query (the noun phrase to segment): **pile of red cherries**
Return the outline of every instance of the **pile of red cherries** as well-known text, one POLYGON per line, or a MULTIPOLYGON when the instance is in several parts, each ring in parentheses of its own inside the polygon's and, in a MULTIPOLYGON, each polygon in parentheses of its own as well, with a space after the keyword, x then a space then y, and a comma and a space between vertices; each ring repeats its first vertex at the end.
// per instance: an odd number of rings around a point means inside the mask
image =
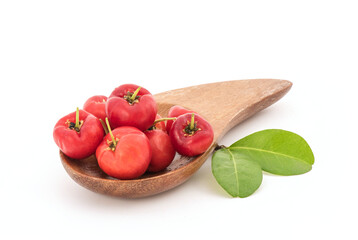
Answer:
POLYGON ((53 136, 57 145, 64 154, 71 158, 80 160, 95 154, 99 167, 109 176, 119 179, 135 179, 147 172, 158 172, 167 168, 175 158, 176 153, 186 156, 196 156, 206 151, 212 143, 214 134, 211 126, 205 119, 195 112, 176 105, 171 107, 166 118, 162 118, 157 112, 157 104, 151 93, 144 88, 134 84, 124 84, 114 89, 109 97, 98 95, 89 98, 85 103, 82 110, 78 109, 60 119, 54 127, 53 136))

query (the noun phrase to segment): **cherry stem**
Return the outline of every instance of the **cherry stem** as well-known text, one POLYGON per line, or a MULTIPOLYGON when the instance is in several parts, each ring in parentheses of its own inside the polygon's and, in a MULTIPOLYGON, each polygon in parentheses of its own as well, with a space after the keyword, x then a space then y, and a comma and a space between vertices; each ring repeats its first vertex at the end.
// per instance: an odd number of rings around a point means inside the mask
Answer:
POLYGON ((191 118, 190 126, 190 130, 193 130, 195 126, 194 123, 195 125, 195 121, 194 117, 195 119, 194 113, 192 113, 191 118))
POLYGON ((106 135, 108 134, 108 130, 105 123, 102 119, 99 119, 99 121, 100 121, 102 126, 104 130, 106 135))
POLYGON ((75 129, 78 129, 79 127, 79 109, 77 106, 76 112, 76 116, 75 129))
POLYGON ((161 118, 154 121, 153 125, 154 125, 160 122, 170 120, 176 120, 176 117, 172 117, 174 118, 161 118))
POLYGON ((138 87, 133 94, 130 99, 132 101, 134 101, 135 100, 137 95, 139 92, 141 88, 142 87, 138 87))
POLYGON ((113 134, 111 130, 111 128, 109 124, 109 122, 107 116, 105 120, 109 131, 109 132, 112 139, 113 144, 116 148, 116 144, 117 144, 113 134))

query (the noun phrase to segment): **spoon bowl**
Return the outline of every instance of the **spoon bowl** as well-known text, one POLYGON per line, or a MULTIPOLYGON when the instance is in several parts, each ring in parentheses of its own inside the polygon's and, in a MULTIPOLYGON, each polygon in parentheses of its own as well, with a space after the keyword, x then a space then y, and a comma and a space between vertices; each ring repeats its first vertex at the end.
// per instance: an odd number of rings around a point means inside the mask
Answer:
POLYGON ((286 80, 270 79, 252 79, 250 80, 240 80, 212 83, 188 87, 165 92, 154 95, 158 106, 158 113, 163 117, 167 116, 169 109, 175 105, 179 105, 188 109, 195 111, 206 119, 212 126, 214 130, 214 139, 212 145, 202 154, 195 157, 188 157, 177 154, 173 162, 163 171, 156 173, 146 173, 138 179, 128 180, 120 180, 110 177, 101 170, 94 155, 84 159, 76 160, 70 158, 60 151, 60 157, 63 165, 66 171, 72 179, 80 185, 92 191, 103 194, 128 198, 139 198, 154 195, 171 189, 183 183, 191 177, 202 165, 217 145, 217 143, 225 134, 229 130, 251 116, 273 104, 281 98, 290 90, 292 83, 286 80))

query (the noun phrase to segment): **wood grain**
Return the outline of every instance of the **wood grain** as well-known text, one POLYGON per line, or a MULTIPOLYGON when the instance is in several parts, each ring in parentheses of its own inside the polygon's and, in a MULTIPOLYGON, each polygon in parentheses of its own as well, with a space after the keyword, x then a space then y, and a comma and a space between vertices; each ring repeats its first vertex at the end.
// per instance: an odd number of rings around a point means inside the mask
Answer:
POLYGON ((92 191, 103 194, 128 198, 135 198, 144 197, 160 193, 173 188, 181 184, 191 177, 202 165, 215 148, 216 144, 230 129, 251 116, 276 102, 286 94, 290 89, 293 83, 285 80, 271 79, 253 79, 251 80, 241 80, 221 82, 199 85, 169 91, 154 95, 158 105, 158 111, 161 116, 166 116, 170 108, 174 105, 179 105, 187 108, 196 111, 210 122, 214 129, 214 141, 210 148, 204 153, 194 158, 190 158, 178 155, 173 162, 166 170, 153 174, 146 173, 142 177, 132 180, 119 180, 108 176, 99 168, 95 156, 80 160, 75 160, 68 157, 60 151, 60 158, 65 169, 71 178, 82 186, 92 191))

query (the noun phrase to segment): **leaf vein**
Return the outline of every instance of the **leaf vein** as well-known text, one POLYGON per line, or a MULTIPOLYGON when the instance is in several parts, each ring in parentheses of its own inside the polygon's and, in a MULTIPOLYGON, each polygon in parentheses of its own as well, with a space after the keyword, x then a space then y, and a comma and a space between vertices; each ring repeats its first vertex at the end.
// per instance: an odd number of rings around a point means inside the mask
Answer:
POLYGON ((238 193, 236 194, 239 194, 239 185, 238 172, 234 156, 229 149, 225 148, 229 153, 230 154, 230 158, 232 159, 234 166, 235 172, 235 176, 236 180, 237 188, 238 193))
POLYGON ((250 150, 257 151, 261 153, 265 152, 268 153, 275 155, 276 158, 278 157, 276 155, 280 155, 285 157, 294 159, 308 164, 311 165, 310 163, 302 159, 296 157, 281 153, 271 151, 262 149, 247 147, 228 147, 231 149, 237 149, 250 150))

